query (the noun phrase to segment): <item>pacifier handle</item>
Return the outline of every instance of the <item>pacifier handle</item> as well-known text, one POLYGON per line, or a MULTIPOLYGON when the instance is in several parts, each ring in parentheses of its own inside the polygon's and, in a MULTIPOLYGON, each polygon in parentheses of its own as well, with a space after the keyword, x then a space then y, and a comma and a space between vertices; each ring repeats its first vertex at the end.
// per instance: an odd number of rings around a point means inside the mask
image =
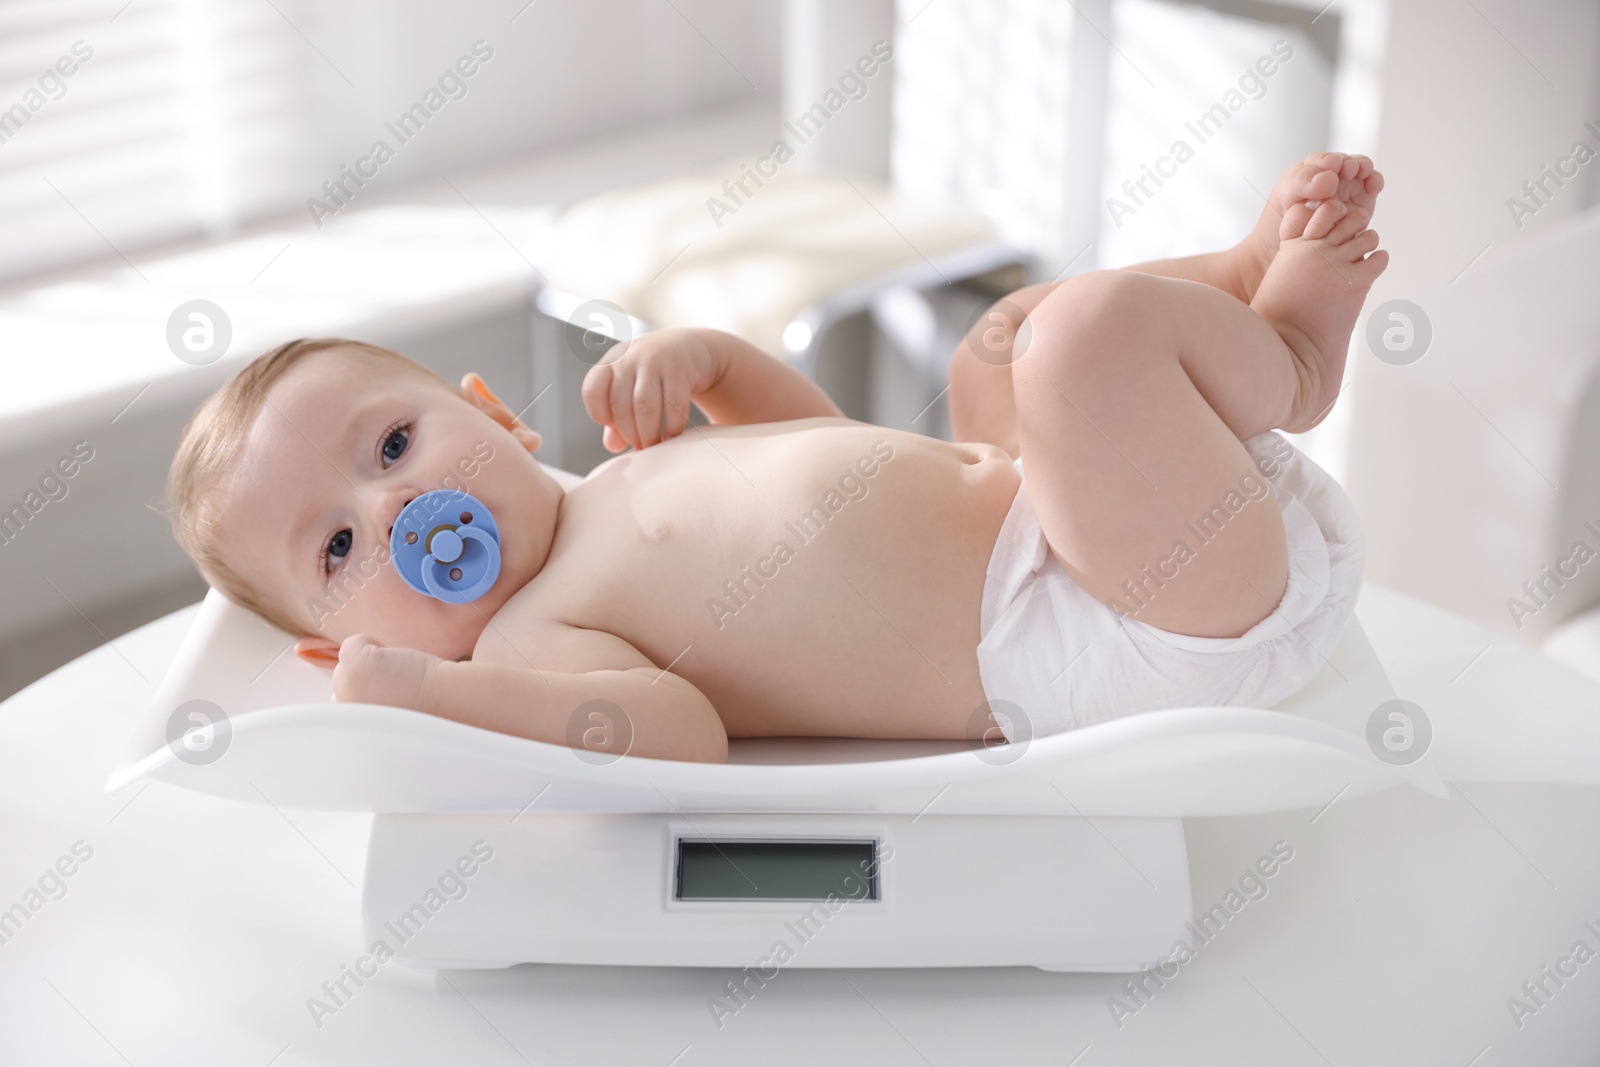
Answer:
POLYGON ((458 490, 432 490, 416 498, 403 509, 390 532, 391 557, 401 578, 415 591, 447 603, 467 603, 483 595, 496 583, 502 563, 498 527, 484 502, 458 490))
MULTIPOLYGON (((460 561, 461 551, 449 559, 442 560, 430 552, 426 558, 427 563, 421 569, 421 579, 429 594, 442 601, 453 603, 463 603, 475 599, 492 584, 500 569, 501 559, 498 543, 484 531, 467 527, 460 527, 453 531, 439 531, 430 539, 436 544, 443 534, 449 533, 460 542, 475 541, 482 545, 487 555, 484 571, 490 576, 483 590, 469 596, 463 591, 452 590, 440 584, 437 575, 439 568, 460 561)), ((460 549, 466 550, 464 542, 460 549)))

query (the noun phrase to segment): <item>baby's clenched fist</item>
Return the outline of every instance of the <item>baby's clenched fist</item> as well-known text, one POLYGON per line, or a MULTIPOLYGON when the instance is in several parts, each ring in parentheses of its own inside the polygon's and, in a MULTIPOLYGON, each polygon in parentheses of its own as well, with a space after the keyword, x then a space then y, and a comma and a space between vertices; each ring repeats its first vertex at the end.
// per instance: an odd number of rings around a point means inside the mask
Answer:
POLYGON ((610 451, 647 448, 681 434, 689 422, 691 400, 715 386, 722 369, 712 348, 705 342, 704 331, 688 328, 672 328, 653 331, 613 349, 587 373, 581 392, 588 415, 604 429, 603 444, 610 451))
POLYGON ((387 705, 432 713, 436 711, 432 681, 442 658, 413 649, 385 647, 368 634, 355 634, 345 639, 340 646, 339 661, 332 674, 335 701, 387 705))

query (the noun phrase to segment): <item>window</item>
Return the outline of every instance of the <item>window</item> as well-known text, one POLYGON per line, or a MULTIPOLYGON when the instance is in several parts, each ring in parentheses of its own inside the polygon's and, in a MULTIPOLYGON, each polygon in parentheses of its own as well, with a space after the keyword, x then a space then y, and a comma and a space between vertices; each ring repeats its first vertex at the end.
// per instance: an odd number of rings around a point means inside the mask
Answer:
POLYGON ((297 95, 315 55, 285 18, 296 14, 286 0, 12 0, 0 6, 0 233, 0 281, 38 270, 125 253, 144 245, 190 236, 226 236, 251 216, 301 200, 317 183, 297 129, 307 109, 297 95))
POLYGON ((1214 7, 1172 0, 1002 0, 901 0, 897 13, 895 118, 892 166, 896 190, 911 196, 978 210, 993 219, 1002 236, 1073 272, 1220 248, 1237 241, 1259 215, 1263 195, 1287 163, 1329 143, 1339 14, 1257 0, 1218 0, 1214 7), (1163 160, 1181 138, 1195 150, 1180 166, 1163 160), (1274 74, 1239 85, 1263 54, 1274 74), (1218 105, 1223 107, 1201 131, 1205 142, 1185 128, 1218 105), (1158 165, 1174 173, 1158 187, 1145 171, 1158 165))
POLYGON ((1117 48, 1110 58, 1097 248, 1100 267, 1223 249, 1235 243, 1257 221, 1272 183, 1289 163, 1329 146, 1332 60, 1301 26, 1241 17, 1198 6, 1154 0, 1116 0, 1111 36, 1117 48))

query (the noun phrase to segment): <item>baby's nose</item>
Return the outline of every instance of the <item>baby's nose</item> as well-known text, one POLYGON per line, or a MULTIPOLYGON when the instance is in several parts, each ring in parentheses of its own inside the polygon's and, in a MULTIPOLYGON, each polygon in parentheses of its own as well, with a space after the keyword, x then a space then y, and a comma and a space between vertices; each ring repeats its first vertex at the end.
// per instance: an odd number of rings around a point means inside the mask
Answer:
MULTIPOLYGON (((394 513, 394 519, 397 520, 405 511, 418 497, 414 494, 406 495, 394 513)), ((386 532, 392 534, 394 526, 394 521, 392 520, 386 532)))

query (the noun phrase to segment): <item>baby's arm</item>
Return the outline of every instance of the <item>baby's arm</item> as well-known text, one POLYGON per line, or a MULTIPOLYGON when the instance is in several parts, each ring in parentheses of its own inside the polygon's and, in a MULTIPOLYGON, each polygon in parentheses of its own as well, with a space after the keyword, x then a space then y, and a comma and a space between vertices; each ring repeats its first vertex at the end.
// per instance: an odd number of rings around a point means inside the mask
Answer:
POLYGON ((843 413, 819 386, 786 363, 736 336, 714 329, 689 330, 711 349, 720 369, 718 377, 710 388, 693 398, 714 424, 762 423, 820 416, 843 417, 843 413))
POLYGON ((726 762, 727 736, 720 718, 708 699, 690 681, 659 668, 628 642, 605 632, 562 626, 559 632, 540 633, 537 644, 545 650, 544 663, 555 657, 572 669, 554 670, 510 662, 519 656, 513 651, 484 660, 451 661, 414 650, 381 646, 365 634, 344 640, 333 679, 336 700, 404 707, 510 735, 562 745, 572 745, 572 725, 576 719, 582 746, 592 751, 685 761, 726 762), (585 709, 593 700, 607 703, 585 709))
POLYGON ((820 387, 782 361, 737 337, 715 329, 671 328, 653 331, 614 349, 586 375, 582 391, 586 410, 594 421, 605 427, 604 442, 609 451, 647 447, 682 433, 687 425, 691 399, 714 424, 735 424, 772 422, 820 416, 844 417, 840 410, 820 387))

